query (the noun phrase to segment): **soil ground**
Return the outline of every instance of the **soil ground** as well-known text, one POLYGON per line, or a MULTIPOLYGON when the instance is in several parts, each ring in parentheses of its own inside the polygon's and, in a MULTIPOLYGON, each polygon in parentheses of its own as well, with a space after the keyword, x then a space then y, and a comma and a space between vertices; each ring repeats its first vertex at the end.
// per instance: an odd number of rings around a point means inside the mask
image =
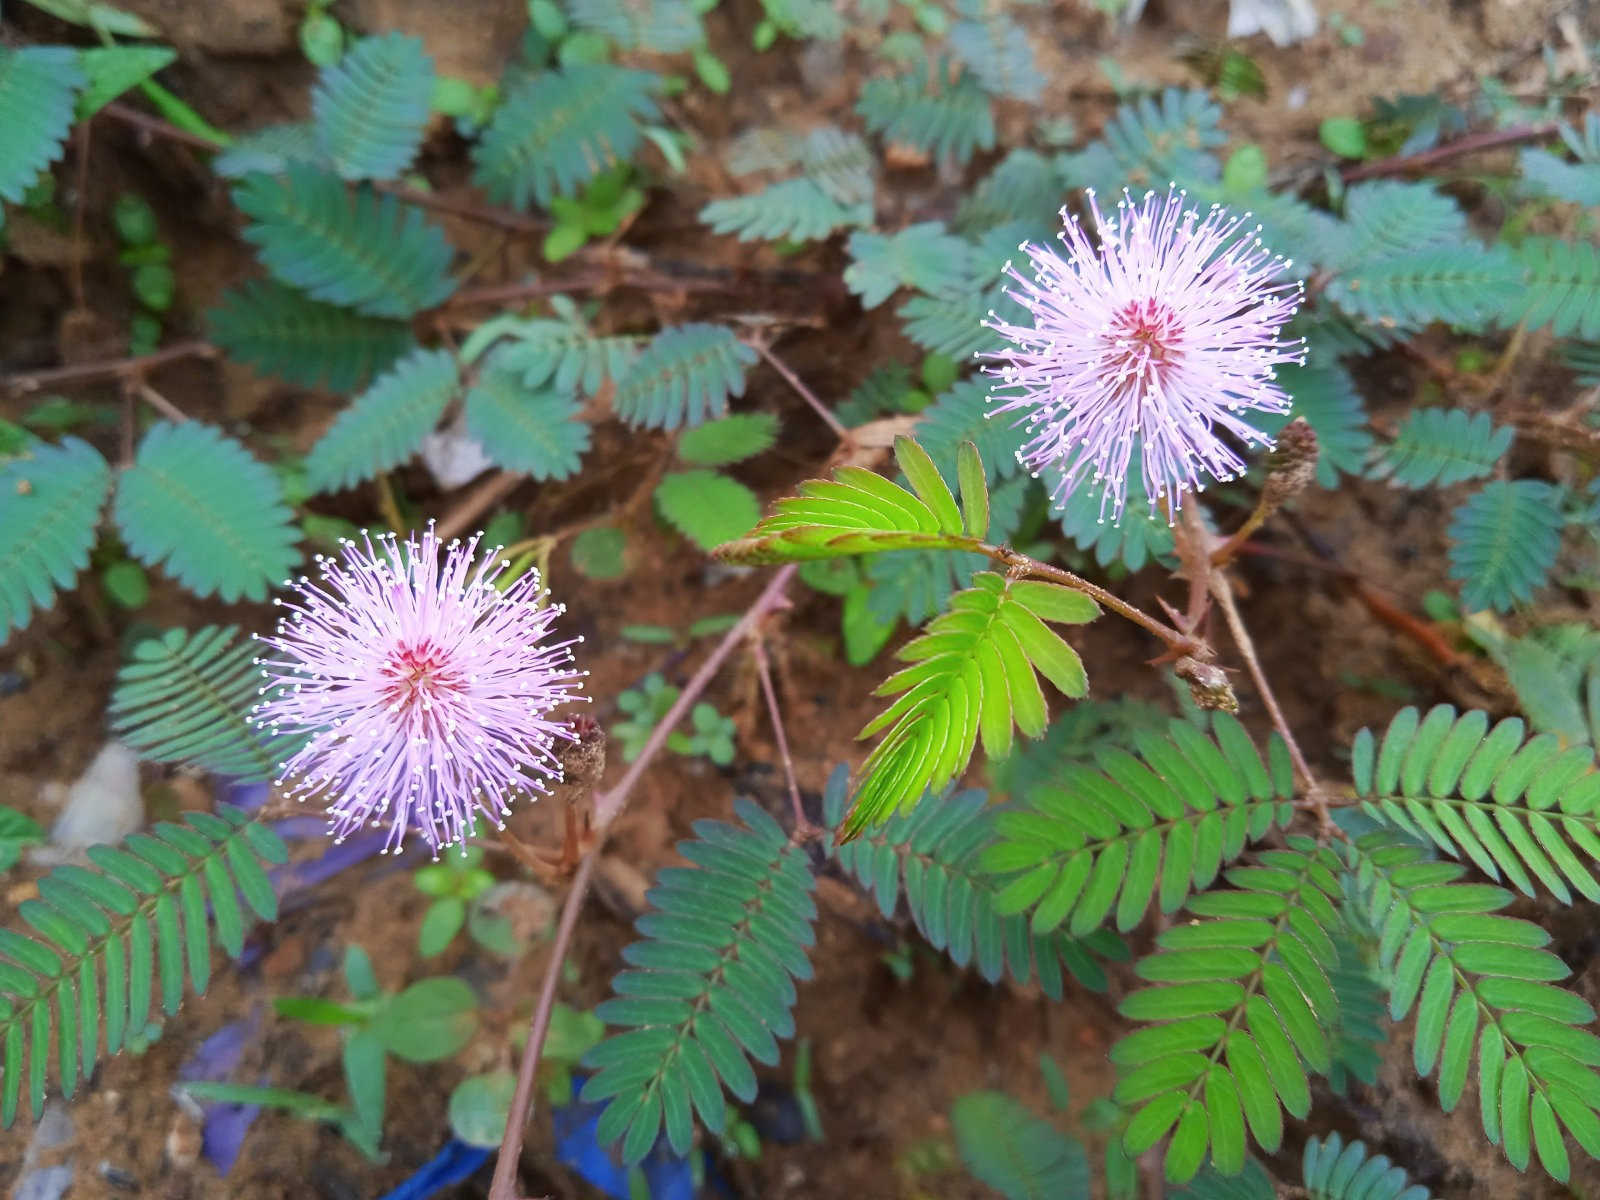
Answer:
MULTIPOLYGON (((376 859, 313 891, 260 941, 252 967, 222 971, 204 998, 189 1001, 147 1053, 110 1060, 70 1108, 75 1138, 37 1160, 77 1163, 70 1200, 110 1197, 363 1198, 382 1194, 434 1154, 447 1134, 443 1101, 460 1075, 504 1064, 546 967, 546 941, 514 963, 468 952, 466 939, 425 965, 414 949, 424 901, 400 863, 376 859), (339 995, 338 960, 352 941, 368 949, 387 988, 439 971, 461 971, 485 996, 481 1031, 455 1063, 390 1069, 385 1165, 371 1166, 331 1130, 269 1112, 258 1119, 226 1180, 197 1154, 197 1130, 167 1090, 196 1044, 229 1021, 259 1013, 263 1031, 246 1060, 277 1084, 336 1096, 341 1088, 337 1036, 270 1016, 275 994, 339 995)), ((976 1197, 988 1194, 957 1171, 911 1172, 918 1146, 947 1137, 950 1101, 975 1087, 1000 1087, 1048 1111, 1036 1062, 1047 1051, 1065 1068, 1076 1107, 1109 1090, 1120 978, 1104 996, 1071 985, 1061 1005, 1016 987, 990 987, 925 953, 902 983, 884 961, 908 936, 839 879, 822 885, 815 980, 800 990, 797 1031, 814 1046, 814 1086, 827 1141, 766 1144, 760 1159, 725 1165, 742 1197, 976 1197)), ((1587 7, 1540 0, 1344 0, 1320 5, 1364 29, 1363 45, 1350 48, 1327 29, 1292 49, 1248 42, 1267 79, 1267 97, 1230 105, 1228 127, 1286 169, 1323 160, 1315 129, 1322 116, 1360 111, 1372 94, 1464 92, 1483 75, 1530 79, 1554 20, 1587 7)), ((1371 615, 1331 574, 1280 560, 1250 559, 1238 574, 1263 661, 1313 762, 1332 773, 1356 728, 1388 719, 1397 686, 1417 701, 1505 706, 1494 683, 1442 667, 1371 615)), ((75 779, 104 740, 103 707, 128 634, 127 623, 86 585, 0 650, 0 675, 16 683, 0 704, 0 799, 50 821, 50 786, 75 779)), ((740 722, 739 759, 728 771, 670 756, 651 769, 615 832, 597 899, 579 928, 562 999, 585 1008, 604 998, 643 885, 699 816, 727 816, 737 793, 784 805, 775 747, 745 662, 718 679, 711 698, 740 722)), ((624 640, 625 624, 681 626, 709 613, 742 611, 762 585, 760 577, 710 568, 657 529, 647 512, 629 517, 637 561, 620 583, 588 582, 559 554, 550 581, 587 643, 596 718, 609 721, 615 695, 656 669, 682 683, 695 657, 624 640)), ((298 7, 275 0, 147 1, 124 6, 148 13, 184 51, 168 84, 224 129, 302 116, 310 72, 292 45, 298 7)), ((251 267, 222 193, 196 155, 97 121, 85 212, 96 252, 107 249, 110 200, 131 187, 155 205, 179 272, 180 329, 251 267)), ((1379 1086, 1319 1097, 1315 1124, 1363 1137, 1443 1197, 1597 1195, 1600 1170, 1581 1168, 1570 1192, 1514 1172, 1483 1144, 1472 1103, 1446 1118, 1410 1068, 1409 1036, 1400 1030, 1379 1086)), ((1116 103, 1097 60, 1108 55, 1137 82, 1194 82, 1173 49, 1182 35, 1218 41, 1226 19, 1221 1, 1153 3, 1140 25, 1124 33, 1087 4, 1061 0, 1030 11, 1055 110, 1092 134, 1116 103)), ((862 58, 855 51, 753 56, 754 0, 727 0, 712 19, 713 42, 734 72, 731 98, 689 91, 674 115, 712 146, 753 124, 848 123, 862 58)), ((814 793, 870 712, 882 668, 840 665, 837 602, 799 589, 771 636, 781 660, 782 703, 802 785, 814 793)), ((69 272, 43 252, 6 260, 0 287, 0 357, 6 371, 115 354, 130 302, 111 255, 97 252, 84 269, 87 313, 74 302, 69 272)), ((846 298, 752 292, 735 300, 618 292, 606 310, 616 322, 796 310, 805 321, 780 344, 787 363, 827 401, 839 399, 899 342, 889 306, 863 316, 846 298)), ((1441 576, 1448 498, 1359 484, 1302 505, 1298 518, 1348 565, 1411 611, 1441 576)), ((162 392, 189 415, 223 424, 260 445, 309 446, 338 409, 338 400, 198 361, 162 373, 162 392)), ((516 39, 520 1, 360 0, 338 10, 353 28, 421 33, 446 72, 491 79, 516 39)), ((627 240, 656 260, 723 269, 777 265, 769 252, 704 234, 693 214, 724 183, 705 154, 688 182, 657 190, 627 240)), ((509 501, 537 531, 605 514, 663 457, 665 444, 610 429, 577 481, 518 490, 509 501)), ((746 403, 783 414, 786 441, 745 478, 769 499, 820 468, 833 442, 775 373, 755 368, 746 403)), ((1163 688, 1130 638, 1090 637, 1082 649, 1098 696, 1159 696, 1163 688)), ((926 170, 889 172, 889 226, 947 213, 960 190, 926 170)), ((160 626, 225 621, 265 629, 270 610, 208 605, 162 582, 140 619, 160 626)), ((1362 383, 1378 423, 1428 382, 1413 359, 1397 357, 1368 365, 1362 383)), ((478 282, 495 283, 536 265, 529 249, 450 221, 457 243, 492 262, 478 282)), ((1555 932, 1582 991, 1600 1001, 1591 912, 1575 910, 1555 932)), ((590 1193, 552 1160, 542 1118, 523 1163, 532 1192, 573 1200, 590 1193)), ((156 819, 207 802, 195 780, 147 768, 146 809, 156 819)), ((462 176, 460 145, 443 134, 431 140, 424 168, 444 191, 462 176)), ((409 470, 396 483, 423 515, 442 514, 458 501, 409 470)), ((29 1129, 0 1134, 0 1187, 17 1181, 29 1129)), ((837 272, 844 260, 837 244, 809 250, 786 266, 837 272)), ((373 496, 361 490, 317 507, 358 520, 371 516, 373 496)), ((1128 585, 1141 603, 1174 586, 1155 571, 1128 585)), ((63 36, 28 10, 16 18, 33 41, 63 36)), ((554 812, 535 811, 524 833, 554 841, 554 812)), ((1267 726, 1255 696, 1241 684, 1245 721, 1260 732, 1267 726)), ((11 874, 5 910, 30 893, 32 872, 11 874)), ((486 1171, 446 1195, 485 1196, 486 1171)), ((110 458, 119 452, 114 429, 97 439, 110 458)), ((793 1046, 772 1079, 790 1078, 793 1046)))

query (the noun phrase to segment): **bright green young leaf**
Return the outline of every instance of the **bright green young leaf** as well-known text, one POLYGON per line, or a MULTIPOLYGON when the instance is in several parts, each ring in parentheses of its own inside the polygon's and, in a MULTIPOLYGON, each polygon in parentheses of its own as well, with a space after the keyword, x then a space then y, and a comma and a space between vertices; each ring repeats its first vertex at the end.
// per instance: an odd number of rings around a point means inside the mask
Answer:
POLYGON ((903 646, 897 657, 910 664, 881 684, 876 694, 898 697, 890 707, 863 728, 858 738, 888 731, 864 763, 854 803, 839 832, 842 841, 916 803, 926 790, 938 790, 964 771, 979 740, 990 757, 1005 757, 1013 745, 1013 725, 1032 738, 1043 734, 1047 721, 1046 704, 1036 671, 1070 697, 1083 696, 1087 685, 1077 653, 1041 619, 1054 612, 1081 619, 1084 609, 1055 585, 1009 581, 995 573, 981 572, 972 580, 975 586, 952 597, 948 611, 929 623, 923 635, 903 646))
POLYGON ((705 423, 684 432, 679 438, 677 450, 680 459, 690 465, 706 467, 724 466, 753 457, 766 451, 776 442, 779 418, 769 413, 740 413, 705 423))
POLYGON ((668 473, 656 489, 655 502, 663 518, 676 529, 705 550, 710 550, 749 531, 760 518, 759 500, 748 488, 727 476, 707 470, 668 473))

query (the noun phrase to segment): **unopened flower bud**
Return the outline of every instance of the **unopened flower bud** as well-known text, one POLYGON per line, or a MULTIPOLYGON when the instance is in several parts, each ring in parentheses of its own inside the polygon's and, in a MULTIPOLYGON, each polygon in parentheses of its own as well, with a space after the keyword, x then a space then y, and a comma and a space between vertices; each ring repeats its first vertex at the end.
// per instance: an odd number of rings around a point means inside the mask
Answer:
POLYGON ((1277 436, 1275 449, 1267 458, 1268 473, 1261 500, 1264 515, 1268 515, 1305 489, 1315 480, 1319 451, 1318 439, 1310 424, 1303 417, 1297 417, 1286 425, 1277 436))

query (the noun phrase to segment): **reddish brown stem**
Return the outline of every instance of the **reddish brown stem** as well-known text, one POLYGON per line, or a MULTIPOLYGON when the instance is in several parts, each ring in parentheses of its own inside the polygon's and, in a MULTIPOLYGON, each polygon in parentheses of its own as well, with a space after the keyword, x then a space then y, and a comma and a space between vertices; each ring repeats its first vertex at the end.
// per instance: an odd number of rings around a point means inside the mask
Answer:
POLYGON ((1257 542, 1245 542, 1238 549, 1239 554, 1270 558, 1334 574, 1348 587, 1376 619, 1416 643, 1443 666, 1452 668, 1461 666, 1467 657, 1455 649, 1437 627, 1403 609, 1381 591, 1362 580, 1357 572, 1335 560, 1293 553, 1257 542))
POLYGON ((784 724, 773 684, 769 658, 759 631, 752 634, 752 651, 787 783, 794 823, 794 836, 797 841, 804 842, 819 839, 826 832, 809 821, 805 814, 784 724))
POLYGON ((528 1031, 528 1036, 489 1193, 489 1200, 517 1200, 516 1178, 525 1127, 531 1110, 532 1096, 539 1061, 552 1016, 556 992, 561 976, 560 968, 572 940, 576 924, 583 908, 598 858, 598 844, 583 857, 574 878, 563 908, 528 1031))
POLYGON ((537 1071, 550 1021, 561 971, 607 830, 668 736, 706 689, 718 669, 736 647, 751 634, 765 616, 784 602, 785 589, 799 568, 791 563, 778 571, 734 627, 728 631, 654 729, 646 743, 617 786, 607 792, 597 792, 593 798, 594 844, 582 860, 566 900, 535 1008, 490 1189, 489 1200, 518 1200, 516 1177, 537 1071))
POLYGON ((98 113, 151 135, 170 141, 206 151, 217 152, 225 147, 208 138, 177 126, 118 101, 112 101, 101 108, 98 113))
POLYGON ((736 281, 713 276, 701 277, 668 275, 652 271, 626 270, 619 268, 552 278, 542 278, 462 290, 451 296, 441 307, 446 310, 477 305, 500 305, 567 292, 589 293, 603 292, 620 287, 632 287, 650 291, 667 291, 729 293, 739 290, 736 281))
POLYGON ((507 496, 526 479, 525 475, 509 471, 499 471, 477 486, 436 522, 436 534, 443 542, 459 536, 478 523, 480 516, 507 496))
MULTIPOLYGON (((547 222, 524 214, 450 198, 389 182, 375 181, 372 186, 377 190, 431 210, 516 232, 539 233, 547 229, 547 222)), ((225 149, 224 145, 119 102, 112 102, 100 110, 103 114, 148 134, 198 149, 215 152, 225 149)))
POLYGON ((848 446, 854 441, 850 432, 799 377, 760 340, 751 339, 746 342, 770 365, 779 373, 790 386, 818 415, 842 443, 848 446))
POLYGON ((1428 150, 1350 165, 1341 169, 1341 176, 1346 183, 1426 170, 1453 159, 1487 150, 1551 137, 1559 132, 1560 122, 1550 121, 1468 135, 1428 150))
POLYGON ((178 343, 148 355, 84 363, 0 377, 0 391, 12 394, 26 394, 48 388, 112 378, 136 378, 162 366, 193 357, 214 358, 220 351, 208 342, 194 340, 178 343))
POLYGON ((70 282, 75 306, 79 311, 87 308, 83 274, 83 267, 86 251, 84 240, 85 209, 87 205, 88 171, 93 120, 86 120, 79 126, 76 136, 76 174, 71 241, 70 282))
POLYGON ((136 384, 137 395, 158 412, 175 423, 184 423, 189 419, 185 413, 159 392, 148 384, 141 381, 136 384))

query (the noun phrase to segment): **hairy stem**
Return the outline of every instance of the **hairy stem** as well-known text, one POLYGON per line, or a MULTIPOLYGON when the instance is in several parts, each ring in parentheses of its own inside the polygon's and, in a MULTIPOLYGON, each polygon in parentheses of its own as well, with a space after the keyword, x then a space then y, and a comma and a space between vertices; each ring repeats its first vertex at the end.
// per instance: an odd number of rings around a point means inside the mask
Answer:
POLYGON ((759 632, 753 630, 751 636, 751 648, 785 774, 794 822, 794 837, 801 842, 817 840, 826 832, 809 821, 805 814, 784 724, 772 680, 769 658, 759 632))
POLYGON ((43 389, 110 378, 137 378, 147 372, 172 363, 194 357, 211 358, 220 354, 216 347, 206 341, 192 340, 178 343, 147 355, 83 363, 0 377, 0 392, 12 394, 29 394, 43 389))
POLYGON ((1321 828, 1326 833, 1332 826, 1322 789, 1298 744, 1259 662, 1252 640, 1237 608, 1230 583, 1224 571, 1213 569, 1210 579, 1210 590, 1223 614, 1229 629, 1276 730, 1284 740, 1294 767, 1306 784, 1308 802, 1317 814, 1321 828))
POLYGON ((1371 162, 1351 165, 1341 170, 1341 176, 1346 183, 1424 170, 1456 158, 1481 151, 1539 140, 1556 135, 1561 127, 1559 122, 1550 121, 1471 134, 1424 151, 1390 157, 1371 162))
POLYGON ((1113 593, 1067 570, 1036 560, 1009 547, 985 544, 977 548, 1019 576, 1034 576, 1052 581, 1091 597, 1104 607, 1146 630, 1163 642, 1170 650, 1206 661, 1214 657, 1214 653, 1203 641, 1170 626, 1113 593))
POLYGON ((516 1178, 535 1079, 551 1017, 562 966, 574 934, 606 832, 667 737, 695 703, 734 648, 747 638, 767 614, 785 602, 785 590, 798 568, 790 564, 780 569, 737 623, 723 637, 652 732, 643 749, 615 788, 593 796, 595 842, 583 857, 566 899, 529 1028, 529 1032, 489 1193, 489 1200, 518 1200, 516 1178))
MULTIPOLYGON (((373 181, 374 189, 430 210, 517 232, 542 233, 548 228, 548 222, 508 210, 480 205, 468 201, 452 199, 405 186, 382 181, 373 181)), ((100 113, 148 134, 205 151, 216 152, 226 148, 223 144, 117 101, 113 101, 102 108, 100 113)))
POLYGON ((848 446, 854 441, 850 432, 799 377, 758 338, 750 338, 745 342, 762 357, 818 415, 825 424, 833 431, 840 442, 848 446))

